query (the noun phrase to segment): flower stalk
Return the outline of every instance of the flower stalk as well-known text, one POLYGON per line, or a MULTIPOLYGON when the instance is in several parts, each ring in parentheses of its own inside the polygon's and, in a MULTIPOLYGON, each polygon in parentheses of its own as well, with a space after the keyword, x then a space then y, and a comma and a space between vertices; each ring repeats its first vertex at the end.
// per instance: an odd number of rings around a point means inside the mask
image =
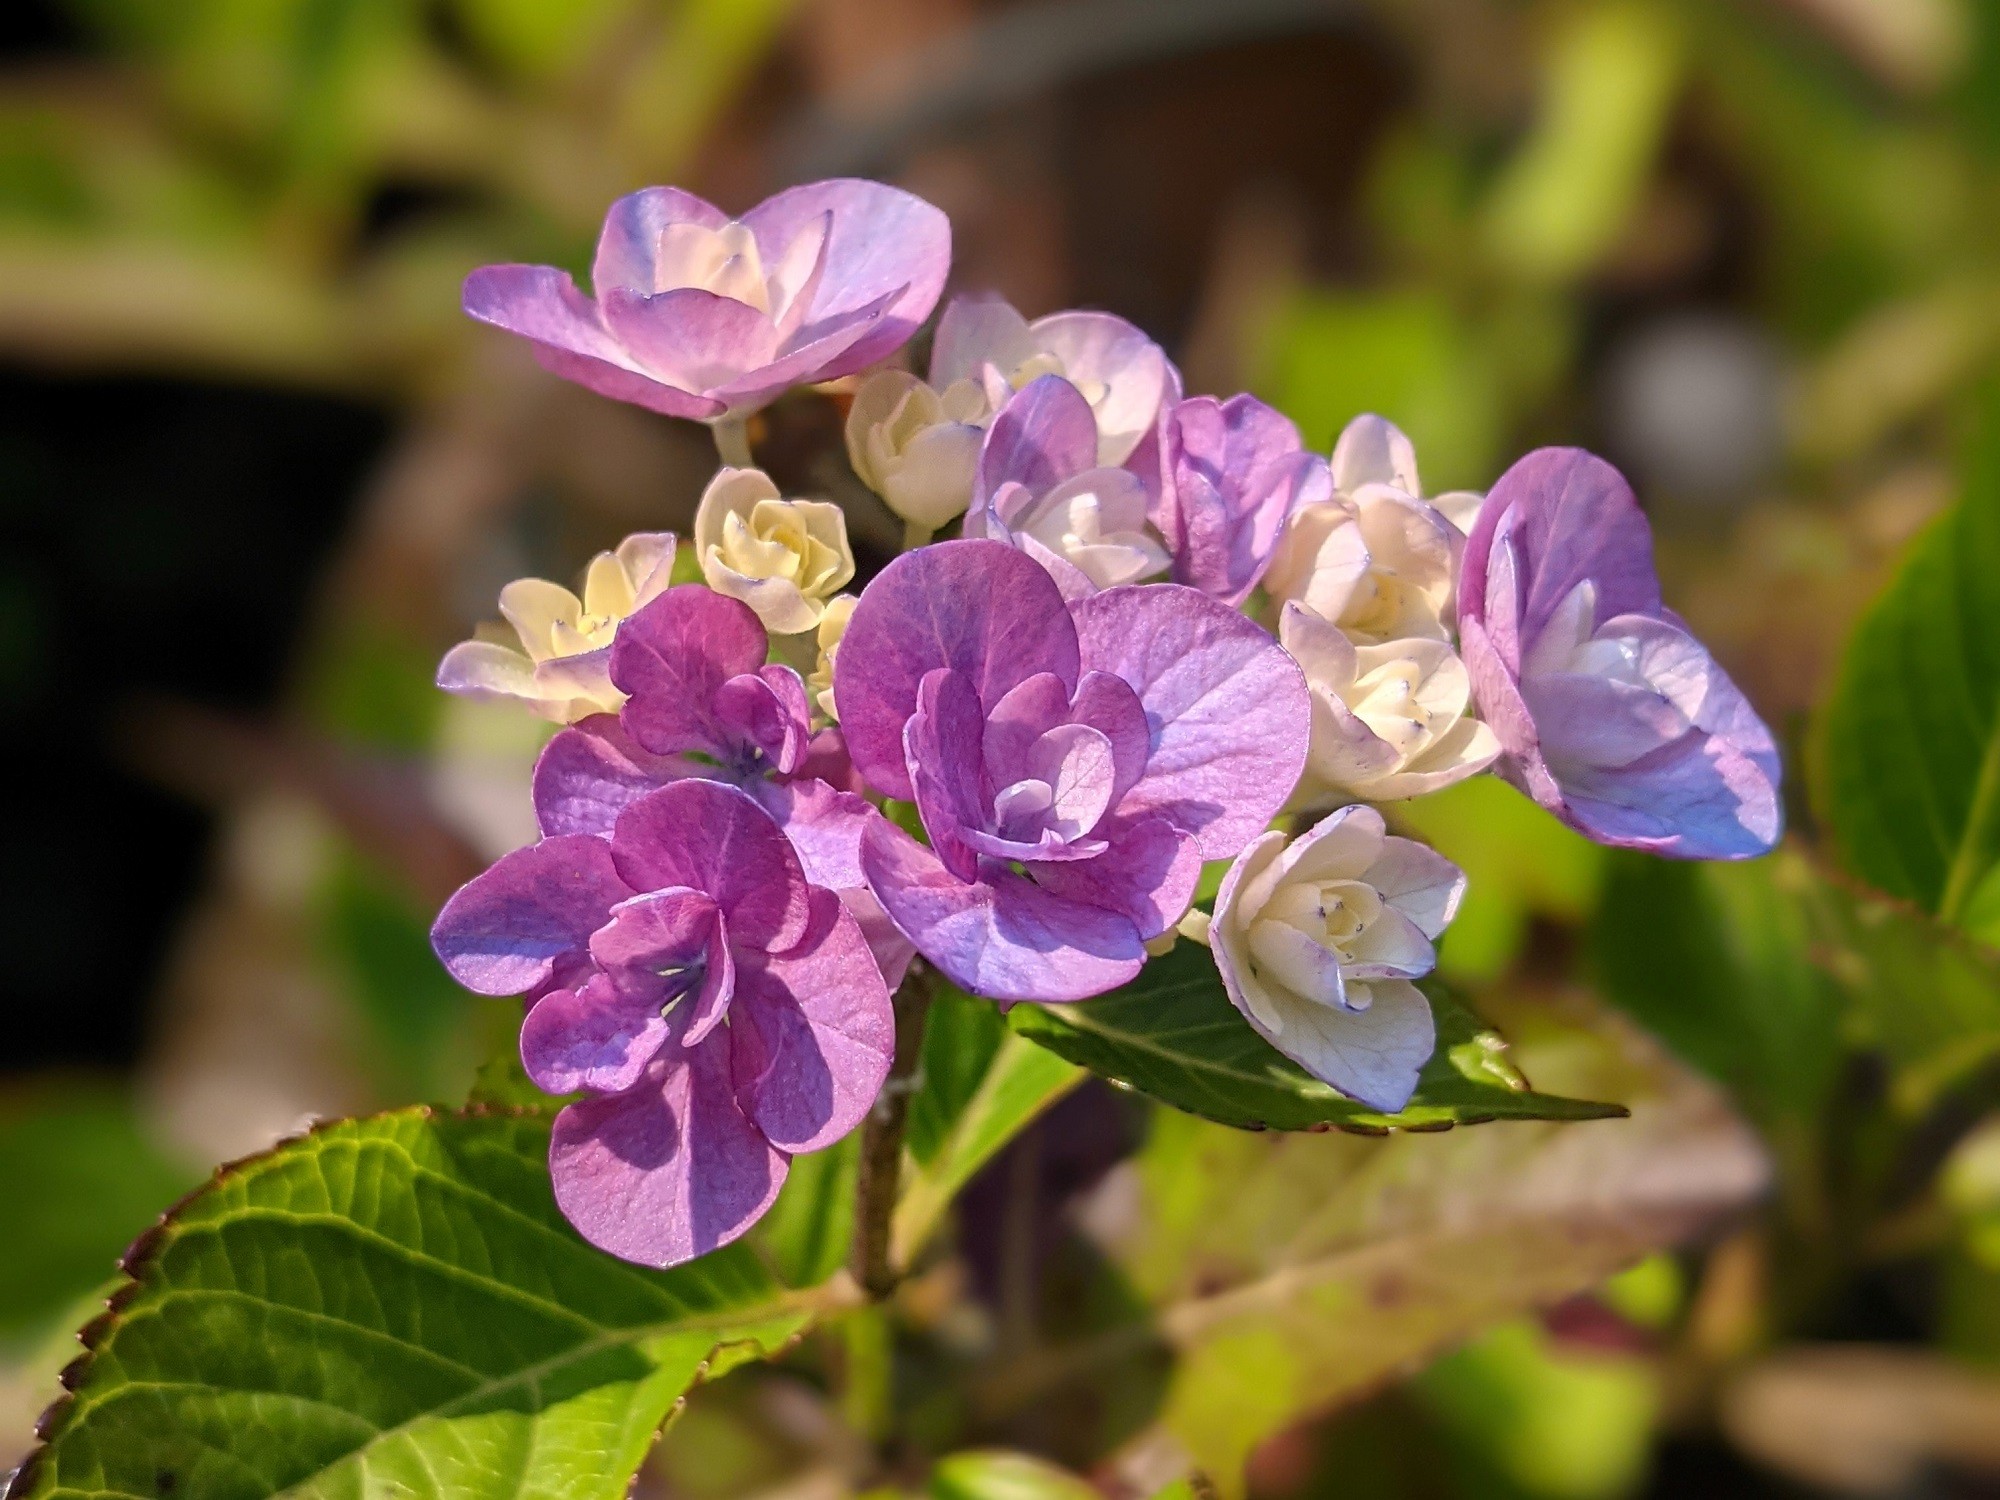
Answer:
POLYGON ((891 1258, 891 1222, 898 1194, 901 1160, 911 1094, 916 1087, 930 993, 928 976, 921 961, 913 964, 894 997, 895 1048, 889 1074, 863 1125, 851 1270, 870 1299, 883 1300, 893 1291, 900 1273, 891 1258))

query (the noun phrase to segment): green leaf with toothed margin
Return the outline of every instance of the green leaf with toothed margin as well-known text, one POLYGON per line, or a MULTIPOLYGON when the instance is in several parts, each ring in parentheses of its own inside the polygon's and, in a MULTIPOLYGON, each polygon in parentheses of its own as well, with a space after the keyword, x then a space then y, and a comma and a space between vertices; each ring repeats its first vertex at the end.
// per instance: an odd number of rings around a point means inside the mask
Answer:
POLYGON ((1052 1006, 1020 1005, 1008 1017, 1013 1030, 1074 1063, 1188 1113, 1240 1128, 1287 1130, 1337 1129, 1375 1134, 1391 1129, 1441 1129, 1499 1119, 1585 1120, 1623 1115, 1623 1106, 1536 1094, 1507 1060, 1503 1041, 1436 985, 1424 986, 1437 1024, 1438 1047, 1422 1072, 1415 1096, 1403 1111, 1387 1115, 1348 1099, 1309 1075, 1263 1040, 1231 1004, 1207 948, 1185 941, 1147 965, 1136 980, 1096 1000, 1052 1006))
POLYGON ((42 1442, 8 1490, 9 1500, 181 1496, 212 1500, 343 1500, 393 1495, 402 1500, 622 1497, 662 1424, 695 1382, 776 1350, 810 1324, 829 1294, 787 1292, 746 1246, 732 1246, 665 1273, 630 1266, 586 1245, 559 1215, 547 1177, 549 1112, 414 1109, 336 1123, 223 1170, 137 1240, 123 1262, 129 1279, 81 1336, 88 1352, 64 1372, 69 1395, 41 1423, 42 1442))

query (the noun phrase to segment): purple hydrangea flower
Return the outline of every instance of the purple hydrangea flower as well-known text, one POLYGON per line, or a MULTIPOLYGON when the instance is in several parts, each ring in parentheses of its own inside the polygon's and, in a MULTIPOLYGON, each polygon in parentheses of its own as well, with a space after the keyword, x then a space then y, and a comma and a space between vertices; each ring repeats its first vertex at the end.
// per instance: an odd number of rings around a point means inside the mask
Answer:
POLYGON ((1779 759, 1770 731, 1709 653, 1661 602, 1648 525, 1627 482, 1608 464, 1583 450, 1546 448, 1518 460, 1490 491, 1465 551, 1459 594, 1461 646, 1479 709, 1503 745, 1500 773, 1564 821, 1600 843, 1686 858, 1744 858, 1769 851, 1782 832, 1779 759))
POLYGON ((1332 499, 1333 485, 1327 461, 1306 452, 1293 422, 1253 396, 1242 394, 1225 402, 1202 396, 1177 403, 1163 413, 1160 429, 1159 488, 1151 513, 1173 557, 1173 579, 1234 606, 1242 604, 1268 568, 1295 508, 1332 499))
POLYGON ((835 687, 854 767, 883 794, 915 802, 931 842, 927 848, 885 820, 863 830, 861 866, 892 922, 956 985, 999 999, 1069 1000, 1101 993, 1133 977, 1144 963, 1144 945, 1185 913, 1203 860, 1229 858, 1264 829, 1298 780, 1309 738, 1309 702, 1301 672, 1270 636, 1240 614, 1193 590, 1173 585, 1112 588, 1068 603, 1047 572, 1026 554, 990 540, 959 540, 903 554, 870 584, 855 609, 835 665, 835 687))
POLYGON ((753 412, 789 387, 849 374, 885 357, 904 344, 929 314, 941 291, 950 259, 950 226, 942 211, 905 192, 871 181, 841 179, 788 188, 734 221, 706 201, 674 187, 649 187, 617 201, 607 215, 592 268, 593 297, 580 293, 567 273, 549 266, 499 265, 474 270, 464 285, 466 313, 533 341, 537 358, 549 369, 598 393, 673 416, 709 420, 753 412))
POLYGON ((625 621, 611 650, 610 678, 627 697, 619 715, 597 715, 554 735, 535 764, 533 802, 543 837, 584 834, 608 837, 625 808, 662 785, 693 778, 724 782, 744 790, 777 820, 793 844, 810 881, 839 893, 861 923, 891 984, 899 982, 913 951, 882 913, 863 877, 858 854, 862 832, 882 814, 848 788, 853 775, 837 728, 812 734, 805 686, 793 668, 766 663, 767 636, 754 611, 740 601, 694 584, 672 588, 625 621))
POLYGON ((1029 322, 1006 301, 990 294, 956 296, 941 315, 934 339, 929 384, 942 394, 967 381, 982 393, 989 413, 997 413, 1018 389, 1045 375, 1063 376, 1083 394, 1092 411, 1097 435, 1096 465, 1120 466, 1142 446, 1163 405, 1180 398, 1181 376, 1155 342, 1130 322, 1111 314, 1087 311, 1062 311, 1029 322))
POLYGON ((1097 421, 1085 396, 1062 376, 1043 375, 1009 398, 986 432, 975 471, 973 499, 963 525, 964 536, 1002 541, 1032 556, 1048 570, 1067 598, 1074 599, 1165 571, 1170 558, 1148 527, 1149 496, 1143 480, 1131 470, 1101 464, 1097 421))
POLYGON ((509 854, 453 895, 433 927, 433 946, 455 978, 480 994, 531 996, 521 1036, 522 1060, 535 1083, 553 1093, 586 1092, 590 1097, 563 1108, 554 1125, 549 1159, 557 1203, 587 1240, 625 1259, 659 1267, 682 1263, 737 1238, 771 1206, 794 1154, 821 1149, 853 1130, 875 1101, 894 1053, 894 1022, 888 990, 854 918, 833 893, 808 881, 791 843, 765 810, 736 787, 690 779, 653 791, 619 813, 610 838, 562 834, 509 854))

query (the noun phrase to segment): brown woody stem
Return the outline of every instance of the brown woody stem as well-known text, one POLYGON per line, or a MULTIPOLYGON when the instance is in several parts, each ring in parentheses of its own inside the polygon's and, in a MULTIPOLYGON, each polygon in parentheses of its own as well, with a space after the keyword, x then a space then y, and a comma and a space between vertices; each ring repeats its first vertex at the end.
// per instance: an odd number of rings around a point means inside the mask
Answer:
POLYGON ((893 1291, 899 1274, 890 1257, 891 1221, 898 1194, 901 1159, 910 1099, 916 1081, 929 997, 928 981, 920 962, 914 963, 894 998, 896 1033, 895 1054, 884 1086, 863 1126, 857 1186, 855 1234, 852 1255, 853 1275, 870 1297, 879 1301, 893 1291))

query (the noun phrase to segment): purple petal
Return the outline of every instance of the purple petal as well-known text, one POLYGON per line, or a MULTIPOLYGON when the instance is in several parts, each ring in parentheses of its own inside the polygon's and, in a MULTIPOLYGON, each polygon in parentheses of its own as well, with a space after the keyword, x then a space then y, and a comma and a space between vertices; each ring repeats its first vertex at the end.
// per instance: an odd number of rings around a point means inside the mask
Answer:
POLYGON ((1257 399, 1243 394, 1223 403, 1203 396, 1181 402, 1163 416, 1163 465, 1155 517, 1175 557, 1175 579, 1234 606, 1242 603, 1268 568, 1293 509, 1330 498, 1333 484, 1325 461, 1304 452, 1293 423, 1257 399))
POLYGON ((766 1137, 787 1152, 818 1151, 849 1133, 864 1117, 878 1096, 895 1048, 895 1028, 890 993, 857 920, 831 891, 813 892, 811 922, 801 943, 785 953, 746 961, 739 978, 740 998, 731 1016, 732 1070, 740 1104, 766 1137))
POLYGON ((766 264, 774 264, 798 236, 827 221, 824 263, 806 318, 808 324, 894 296, 864 337, 813 377, 826 380, 864 368, 901 348, 931 313, 943 288, 950 261, 950 222, 940 210, 907 192, 875 182, 857 179, 834 179, 788 189, 764 201, 741 219, 756 239, 766 264))
POLYGON ((728 223, 727 215, 704 200, 676 187, 648 187, 616 200, 606 214, 592 267, 592 290, 600 298, 614 286, 648 294, 659 289, 657 269, 660 236, 670 226, 686 223, 717 231, 728 223))
POLYGON ((1198 841, 1159 816, 1135 820, 1115 819, 1099 830, 1109 841, 1105 852, 1092 860, 1039 866, 1034 874, 1038 885, 1053 895, 1118 912, 1131 920, 1142 939, 1151 939, 1175 924, 1188 910, 1200 878, 1202 861, 1198 841))
POLYGON ((586 835, 554 837, 509 853, 457 891, 444 906, 431 931, 431 942, 440 960, 458 982, 477 993, 500 996, 524 993, 546 982, 582 958, 590 934, 605 921, 612 906, 635 892, 620 876, 605 841, 586 835))
POLYGON ((545 1092, 561 1095, 585 1089, 603 1093, 619 1093, 635 1085, 668 1039, 671 1028, 659 1008, 644 995, 623 991, 604 974, 595 974, 578 990, 555 990, 537 1002, 523 1023, 519 1051, 528 1076, 545 1092))
POLYGON ((987 711, 1021 680, 1048 671, 1073 687, 1079 670, 1076 633, 1057 587, 1039 563, 1012 548, 993 541, 963 540, 926 546, 896 558, 868 585, 854 611, 835 661, 835 692, 841 711, 843 733, 856 768, 877 790, 909 800, 914 792, 904 761, 903 728, 916 707, 919 684, 928 672, 944 667, 967 676, 987 711))
POLYGON ((611 921, 591 936, 591 957, 623 991, 651 1003, 657 1012, 673 1007, 673 1024, 684 1046, 695 1046, 727 1016, 736 980, 727 929, 716 902, 702 891, 669 888, 632 898, 615 909, 611 921))
POLYGON ((1068 379, 1082 387, 1102 386, 1106 393, 1094 412, 1099 439, 1096 463, 1111 465, 1124 463, 1156 420, 1165 401, 1178 390, 1178 379, 1160 346, 1128 320, 1104 312, 1066 311, 1039 318, 1030 327, 1036 343, 1059 360, 1068 379))
POLYGON ((1189 588, 1166 584, 1111 589, 1073 605, 1086 670, 1111 672, 1135 689, 1147 714, 1152 746, 1145 773, 1118 806, 1127 817, 1154 810, 1197 838, 1204 859, 1229 858, 1266 827, 1291 793, 1303 768, 1310 737, 1310 698, 1302 673, 1271 636, 1241 614, 1189 588))
POLYGON ((768 315, 748 304, 701 288, 681 287, 649 295, 614 287, 599 295, 599 308, 605 327, 639 368, 679 388, 709 393, 771 363, 777 352, 778 334, 768 315))
POLYGON ((837 313, 801 329, 774 353, 773 359, 707 391, 711 396, 726 401, 738 412, 755 409, 793 386, 836 378, 854 368, 850 350, 872 338, 900 296, 893 290, 862 306, 837 313))
POLYGON ((621 724, 636 743, 658 755, 694 749, 722 759, 733 759, 742 746, 716 712, 716 697, 728 679, 757 672, 764 664, 768 640, 760 620, 747 604, 691 583, 670 589, 621 623, 612 650, 612 683, 630 696, 620 713, 621 724))
POLYGON ((1003 868, 994 868, 986 879, 969 884, 956 879, 931 851, 885 820, 865 835, 861 853, 870 884, 890 918, 928 960, 960 988, 996 999, 1056 1001, 1087 998, 1114 988, 1137 975, 1145 959, 1143 941, 1130 919, 1103 908, 1060 898, 1003 868))
POLYGON ((588 834, 609 838, 617 814, 640 796, 672 781, 711 774, 709 768, 683 757, 654 755, 631 741, 615 715, 599 713, 555 734, 536 760, 532 780, 533 799, 541 835, 588 834))
POLYGON ((708 420, 724 413, 724 403, 661 381, 636 367, 631 357, 601 323, 596 305, 582 295, 567 274, 549 266, 497 265, 474 270, 464 284, 462 306, 469 316, 533 340, 537 360, 552 372, 610 398, 631 403, 671 416, 708 420))
POLYGON ((1564 599, 1585 580, 1596 585, 1596 622, 1627 613, 1658 615, 1661 604, 1649 526, 1629 485, 1613 466, 1579 448, 1543 448, 1518 460, 1494 485, 1466 547, 1460 582, 1460 614, 1492 624, 1488 577, 1497 545, 1507 547, 1524 588, 1515 605, 1518 634, 1524 642, 1533 640, 1564 599))
POLYGON ((920 685, 917 708, 905 728, 906 758, 918 811, 940 860, 961 880, 972 880, 977 874, 978 858, 963 836, 985 826, 984 770, 980 756, 981 712, 976 692, 967 678, 946 668, 927 673, 920 685))
POLYGON ((819 779, 801 777, 788 780, 757 778, 745 788, 778 822, 797 853, 807 882, 837 891, 864 886, 859 862, 859 845, 867 823, 883 816, 870 802, 853 793, 838 790, 819 779))
POLYGON ((1017 684, 992 707, 981 730, 983 763, 996 785, 1003 786, 1023 777, 1029 750, 1047 730, 1071 720, 1070 687, 1052 673, 1040 673, 1017 684))
POLYGON ((737 948, 786 948, 799 939, 807 920, 807 887, 796 853, 773 818, 744 791, 715 781, 689 780, 667 786, 635 802, 617 819, 610 848, 620 873, 635 890, 652 891, 678 886, 708 893, 720 908, 737 948))
POLYGON ((756 748, 773 770, 785 775, 796 771, 806 757, 811 737, 810 710, 803 683, 794 669, 774 664, 730 679, 717 690, 714 701, 715 718, 727 743, 756 748))
POLYGON ((550 1149, 550 1168, 557 1204, 587 1241, 619 1257, 656 1268, 680 1264, 738 1238, 771 1206, 788 1172, 789 1156, 771 1145, 737 1105, 730 1076, 727 1042, 717 1037, 702 1047, 654 1062, 641 1082, 628 1092, 571 1104, 556 1119, 550 1149))
POLYGON ((1033 354, 1028 322, 1003 298, 986 292, 955 295, 940 315, 932 342, 929 383, 940 392, 960 380, 980 380, 982 365, 995 359, 1012 362, 1033 354))
POLYGON ((1008 483, 1023 485, 1030 497, 1038 497, 1064 480, 1097 466, 1098 439, 1096 421, 1089 403, 1076 387, 1057 375, 1038 377, 1011 397, 989 425, 975 473, 974 506, 979 508, 1008 483))

